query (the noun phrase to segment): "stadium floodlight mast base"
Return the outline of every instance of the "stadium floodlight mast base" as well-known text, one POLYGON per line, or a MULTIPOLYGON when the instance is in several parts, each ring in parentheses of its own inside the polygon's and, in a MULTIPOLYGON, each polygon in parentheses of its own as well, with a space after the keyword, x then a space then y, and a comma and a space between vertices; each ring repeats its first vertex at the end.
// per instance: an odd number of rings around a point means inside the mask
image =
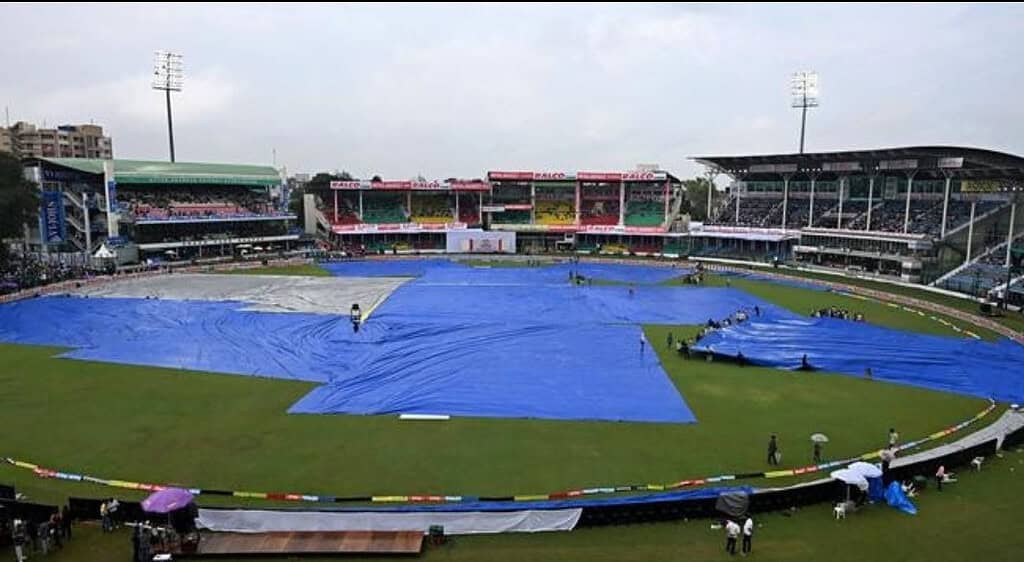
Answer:
POLYGON ((800 154, 804 153, 806 119, 808 108, 818 107, 818 100, 819 96, 818 75, 816 71, 800 71, 793 74, 791 81, 791 92, 792 108, 802 108, 799 149, 800 154))
POLYGON ((169 142, 170 161, 175 163, 175 155, 170 91, 181 92, 183 83, 183 68, 182 55, 167 51, 156 51, 154 57, 154 69, 152 85, 152 89, 165 91, 169 142))

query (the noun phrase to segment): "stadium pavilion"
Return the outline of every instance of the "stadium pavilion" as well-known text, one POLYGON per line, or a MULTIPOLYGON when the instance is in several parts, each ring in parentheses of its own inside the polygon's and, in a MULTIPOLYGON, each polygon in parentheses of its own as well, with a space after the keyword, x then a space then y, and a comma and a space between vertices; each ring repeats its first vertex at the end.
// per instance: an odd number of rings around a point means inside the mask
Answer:
POLYGON ((120 262, 130 262, 148 258, 177 259, 236 255, 254 250, 285 249, 297 241, 301 235, 291 226, 297 217, 287 211, 287 195, 280 175, 273 167, 229 164, 152 162, 148 161, 53 158, 37 158, 26 161, 26 175, 40 186, 43 205, 37 235, 29 237, 45 251, 94 255, 102 248, 105 255, 113 255, 120 262))
POLYGON ((910 282, 933 282, 961 264, 969 264, 984 253, 997 263, 1009 263, 1013 240, 1021 233, 1021 221, 1016 218, 1016 193, 1024 182, 1024 158, 1000 152, 967 147, 925 146, 817 153, 735 156, 701 156, 693 159, 706 166, 710 177, 724 174, 733 180, 726 197, 716 205, 708 201, 710 220, 706 230, 713 233, 734 230, 739 238, 744 228, 756 233, 774 232, 792 242, 793 255, 800 261, 897 275, 910 282))

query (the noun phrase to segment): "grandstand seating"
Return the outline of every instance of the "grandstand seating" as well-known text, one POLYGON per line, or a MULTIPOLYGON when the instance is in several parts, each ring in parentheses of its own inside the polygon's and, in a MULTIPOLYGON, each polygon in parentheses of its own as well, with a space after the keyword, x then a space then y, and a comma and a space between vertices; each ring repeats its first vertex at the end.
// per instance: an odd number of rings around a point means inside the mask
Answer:
POLYGON ((581 223, 585 225, 614 225, 618 224, 619 218, 619 202, 617 199, 613 200, 587 200, 585 199, 581 201, 581 223))
POLYGON ((408 217, 402 203, 402 197, 392 194, 384 194, 368 193, 364 195, 363 206, 363 222, 372 224, 395 223, 403 223, 408 222, 408 217))
POLYGON ((626 207, 625 220, 625 224, 629 226, 661 226, 665 221, 665 206, 663 202, 655 201, 628 201, 626 207))
POLYGON ((495 213, 492 222, 498 224, 529 224, 531 219, 531 214, 529 210, 508 210, 501 213, 495 213))
POLYGON ((659 240, 652 240, 639 243, 634 243, 629 246, 629 252, 637 254, 652 254, 661 253, 663 250, 663 246, 659 240))
MULTIPOLYGON (((773 226, 766 223, 768 217, 772 216, 776 211, 776 207, 781 208, 781 198, 741 198, 738 221, 735 208, 736 202, 735 197, 731 197, 726 204, 722 207, 716 220, 712 221, 713 224, 753 227, 773 226)), ((778 226, 782 219, 778 217, 774 226, 778 226)))
POLYGON ((982 294, 1006 281, 1006 268, 1001 265, 995 265, 979 261, 965 268, 952 277, 942 282, 942 287, 951 290, 976 295, 982 294))
POLYGON ((447 194, 421 194, 413 193, 411 199, 411 222, 430 224, 453 222, 453 204, 447 194))
MULTIPOLYGON (((842 223, 842 229, 854 229, 856 228, 852 225, 866 217, 868 206, 866 200, 848 200, 843 200, 842 211, 843 218, 842 223)), ((830 200, 827 206, 821 209, 821 213, 816 209, 815 226, 833 228, 839 225, 839 202, 830 200)))
POLYGON ((562 200, 538 200, 536 204, 536 223, 546 225, 570 225, 575 223, 575 212, 573 202, 562 200))
MULTIPOLYGON (((735 210, 735 195, 719 207, 717 216, 710 224, 773 228, 781 225, 782 198, 771 198, 744 197, 741 201, 738 221, 735 210)), ((941 232, 942 201, 934 199, 912 199, 909 232, 939 236, 941 232)), ((875 200, 872 205, 872 231, 902 232, 905 210, 905 199, 875 200)), ((867 201, 862 199, 843 201, 843 228, 854 230, 864 229, 867 223, 867 201)), ((838 200, 820 198, 815 200, 814 228, 835 228, 838 223, 838 200)), ((787 228, 801 228, 806 226, 810 207, 808 198, 792 198, 788 201, 787 228)), ((970 215, 970 202, 951 198, 948 209, 947 232, 968 223, 970 215)), ((978 201, 975 215, 979 217, 1002 204, 996 201, 978 201)))
POLYGON ((339 196, 338 201, 338 214, 336 218, 334 215, 333 201, 325 202, 319 202, 319 208, 332 224, 342 225, 357 224, 361 222, 358 217, 358 205, 357 201, 345 197, 339 196))
POLYGON ((138 220, 210 219, 269 216, 284 214, 274 209, 266 192, 261 190, 250 190, 242 187, 206 186, 199 188, 182 186, 171 188, 156 187, 148 189, 138 189, 122 188, 117 195, 120 208, 138 220))
MULTIPOLYGON (((898 232, 903 232, 903 228, 905 213, 905 199, 891 199, 885 201, 872 211, 872 217, 871 230, 875 231, 898 232)), ((919 215, 930 215, 930 209, 937 204, 941 207, 941 201, 929 200, 911 200, 911 225, 910 232, 920 232, 928 228, 920 224, 915 225, 913 219, 919 215)), ((850 227, 854 229, 863 228, 866 223, 866 213, 863 218, 859 217, 850 227)))

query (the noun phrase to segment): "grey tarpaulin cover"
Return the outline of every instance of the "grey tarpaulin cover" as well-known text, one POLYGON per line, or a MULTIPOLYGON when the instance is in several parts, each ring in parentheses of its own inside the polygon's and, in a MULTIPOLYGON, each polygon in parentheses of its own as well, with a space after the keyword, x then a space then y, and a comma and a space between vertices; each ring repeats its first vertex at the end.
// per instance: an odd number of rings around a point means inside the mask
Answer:
POLYGON ((501 512, 359 512, 337 511, 291 511, 212 509, 199 509, 198 526, 204 530, 249 533, 274 532, 349 531, 395 531, 422 530, 425 534, 431 525, 442 525, 447 535, 483 534, 521 532, 569 531, 576 527, 582 512, 582 508, 551 510, 528 510, 501 512))
POLYGON ((745 492, 738 491, 734 492, 724 492, 719 495, 716 501, 716 510, 725 514, 731 517, 739 517, 747 513, 749 505, 749 495, 745 492))

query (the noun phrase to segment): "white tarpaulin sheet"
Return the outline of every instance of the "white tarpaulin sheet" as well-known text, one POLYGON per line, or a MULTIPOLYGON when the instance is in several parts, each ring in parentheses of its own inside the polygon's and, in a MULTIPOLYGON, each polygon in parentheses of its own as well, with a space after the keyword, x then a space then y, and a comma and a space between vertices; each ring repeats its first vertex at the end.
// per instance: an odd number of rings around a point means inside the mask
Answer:
POLYGON ((581 508, 550 510, 529 510, 506 512, 483 512, 479 511, 457 512, 426 511, 418 512, 361 512, 241 510, 199 509, 198 528, 219 532, 240 532, 244 533, 338 531, 401 531, 420 530, 426 533, 431 525, 442 525, 446 535, 488 534, 522 532, 570 531, 577 525, 582 512, 581 508))
POLYGON ((380 277, 373 278, 310 277, 302 276, 206 274, 174 274, 133 279, 85 287, 74 292, 91 297, 124 298, 153 298, 177 300, 224 301, 237 301, 249 304, 247 310, 266 312, 298 312, 303 313, 349 315, 352 303, 359 303, 364 312, 372 309, 409 279, 380 277))

